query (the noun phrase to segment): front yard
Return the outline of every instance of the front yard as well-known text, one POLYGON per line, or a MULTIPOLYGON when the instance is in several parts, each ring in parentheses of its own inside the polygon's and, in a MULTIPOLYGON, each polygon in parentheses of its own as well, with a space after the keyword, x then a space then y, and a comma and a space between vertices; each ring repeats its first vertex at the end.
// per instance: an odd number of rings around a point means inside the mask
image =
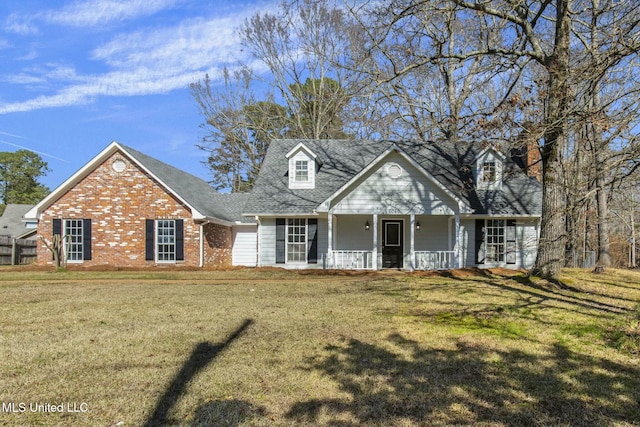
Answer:
POLYGON ((135 426, 144 425, 281 426, 318 425, 322 426, 505 425, 638 425, 640 418, 640 273, 620 270, 597 274, 579 270, 567 270, 561 287, 507 272, 456 271, 441 275, 414 273, 310 274, 272 270, 121 272, 25 272, 9 269, 0 271, 0 425, 70 425, 135 426))

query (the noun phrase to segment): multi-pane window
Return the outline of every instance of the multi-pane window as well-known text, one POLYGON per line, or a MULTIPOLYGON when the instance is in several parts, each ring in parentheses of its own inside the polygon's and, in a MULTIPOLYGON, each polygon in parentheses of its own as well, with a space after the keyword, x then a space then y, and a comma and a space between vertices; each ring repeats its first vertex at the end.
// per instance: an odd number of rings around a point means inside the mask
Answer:
POLYGON ((486 262, 505 262, 505 220, 499 219, 494 220, 487 220, 486 225, 486 262))
POLYGON ((308 168, 309 162, 305 160, 295 160, 295 182, 309 182, 309 172, 308 168))
POLYGON ((287 262, 306 262, 307 248, 307 234, 306 219, 290 218, 287 223, 287 262))
POLYGON ((156 220, 156 233, 157 261, 176 261, 176 229, 175 220, 156 220))
POLYGON ((66 249, 66 261, 83 261, 83 219, 68 219, 64 221, 64 230, 65 242, 63 243, 66 249))
POLYGON ((483 162, 482 174, 482 178, 485 183, 492 183, 496 182, 497 178, 496 163, 493 161, 483 162))

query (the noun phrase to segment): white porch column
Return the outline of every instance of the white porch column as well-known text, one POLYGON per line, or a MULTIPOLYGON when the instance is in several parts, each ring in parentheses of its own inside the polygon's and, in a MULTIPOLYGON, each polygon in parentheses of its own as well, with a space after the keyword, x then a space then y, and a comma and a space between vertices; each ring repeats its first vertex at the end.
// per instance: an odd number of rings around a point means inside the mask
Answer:
POLYGON ((454 248, 455 254, 455 262, 456 268, 462 268, 461 261, 461 253, 460 255, 461 247, 460 222, 460 214, 458 210, 455 215, 455 244, 454 248))
POLYGON ((415 214, 411 213, 410 216, 410 267, 411 271, 415 271, 415 214))
POLYGON ((372 261, 372 266, 373 270, 378 270, 378 250, 377 252, 378 244, 378 215, 374 213, 373 216, 373 225, 372 229, 373 234, 373 238, 372 261))
POLYGON ((333 252, 333 214, 329 210, 327 220, 328 220, 327 253, 327 268, 334 268, 332 250, 333 252))

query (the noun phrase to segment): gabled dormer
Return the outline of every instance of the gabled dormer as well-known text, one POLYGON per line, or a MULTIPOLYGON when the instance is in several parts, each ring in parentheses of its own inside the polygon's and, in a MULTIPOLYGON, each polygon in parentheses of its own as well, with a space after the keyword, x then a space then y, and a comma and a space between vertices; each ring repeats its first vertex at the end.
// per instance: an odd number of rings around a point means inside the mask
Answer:
POLYGON ((504 164, 506 156, 492 147, 487 147, 478 154, 475 158, 475 166, 474 173, 476 184, 476 188, 485 190, 489 189, 493 190, 502 188, 504 164))
POLYGON ((301 142, 286 154, 288 161, 288 166, 289 188, 294 189, 311 189, 315 188, 315 179, 320 163, 318 157, 306 146, 302 143, 301 142))

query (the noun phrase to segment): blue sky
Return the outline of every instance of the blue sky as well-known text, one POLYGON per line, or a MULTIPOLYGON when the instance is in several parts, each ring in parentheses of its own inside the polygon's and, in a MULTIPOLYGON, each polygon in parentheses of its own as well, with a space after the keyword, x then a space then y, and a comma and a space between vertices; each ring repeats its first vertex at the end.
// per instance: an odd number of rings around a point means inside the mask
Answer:
POLYGON ((14 151, 25 147, 40 154, 52 170, 40 181, 52 189, 64 181, 112 141, 118 141, 207 180, 210 174, 202 163, 206 155, 195 147, 205 132, 198 126, 204 121, 187 86, 208 74, 215 79, 223 65, 252 61, 240 47, 235 31, 238 25, 257 11, 274 11, 277 2, 270 0, 239 1, 235 0, 79 0, 73 1, 21 0, 0 2, 0 151, 14 151))

